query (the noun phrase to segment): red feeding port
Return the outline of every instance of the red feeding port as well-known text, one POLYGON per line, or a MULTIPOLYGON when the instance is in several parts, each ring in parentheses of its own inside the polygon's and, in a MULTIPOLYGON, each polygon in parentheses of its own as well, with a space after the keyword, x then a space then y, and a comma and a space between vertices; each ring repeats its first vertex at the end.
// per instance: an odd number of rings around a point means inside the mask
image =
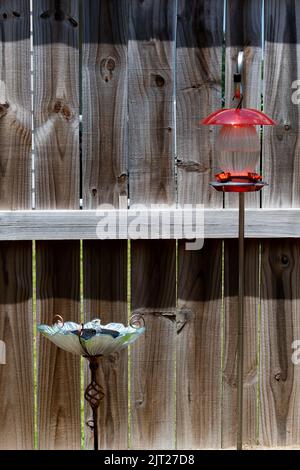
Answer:
POLYGON ((258 174, 254 172, 222 172, 215 175, 216 181, 211 183, 211 184, 216 190, 224 192, 251 192, 260 190, 266 183, 262 181, 262 177, 258 174))

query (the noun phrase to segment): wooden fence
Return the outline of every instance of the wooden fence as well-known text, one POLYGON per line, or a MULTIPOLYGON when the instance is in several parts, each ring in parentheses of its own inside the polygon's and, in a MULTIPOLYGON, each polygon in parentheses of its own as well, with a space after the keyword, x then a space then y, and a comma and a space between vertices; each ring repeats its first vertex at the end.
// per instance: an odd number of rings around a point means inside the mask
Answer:
MULTIPOLYGON (((107 396, 100 406, 100 448, 163 448, 194 449, 235 447, 237 423, 236 351, 237 347, 237 240, 230 228, 237 203, 236 197, 224 197, 208 187, 218 164, 214 129, 199 128, 198 120, 224 104, 231 106, 233 73, 239 49, 245 48, 245 105, 263 109, 278 122, 278 126, 262 133, 261 167, 269 187, 246 200, 254 222, 260 220, 246 244, 244 420, 244 447, 300 446, 300 367, 292 363, 292 342, 300 338, 300 230, 297 214, 300 205, 299 156, 300 107, 291 102, 292 83, 300 77, 300 0, 184 0, 31 0, 0 0, 0 8, 0 288, 0 339, 6 343, 6 365, 0 365, 0 448, 27 449, 78 449, 82 441, 82 367, 79 359, 61 351, 45 339, 36 336, 36 322, 51 322, 54 313, 69 319, 100 317, 103 322, 118 321, 126 323, 130 313, 143 312, 147 333, 127 352, 103 360, 98 376, 107 396), (200 251, 186 251, 184 240, 134 240, 129 247, 126 240, 99 240, 67 218, 73 236, 47 236, 52 213, 45 210, 82 211, 82 220, 101 203, 111 204, 117 209, 124 195, 131 203, 204 204, 206 209, 217 216, 220 228, 211 233, 212 214, 205 225, 210 234, 200 251), (32 212, 40 222, 35 236, 25 236, 19 222, 33 228, 32 212), (268 224, 267 238, 263 238, 265 213, 268 224)), ((85 426, 85 448, 92 448, 91 430, 85 426)))

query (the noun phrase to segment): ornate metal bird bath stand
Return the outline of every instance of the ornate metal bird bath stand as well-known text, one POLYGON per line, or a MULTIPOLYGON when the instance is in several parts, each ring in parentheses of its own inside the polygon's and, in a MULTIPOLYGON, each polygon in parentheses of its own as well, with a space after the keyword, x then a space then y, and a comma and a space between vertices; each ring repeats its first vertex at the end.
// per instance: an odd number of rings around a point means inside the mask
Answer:
POLYGON ((138 314, 131 317, 130 323, 127 327, 118 323, 111 323, 107 325, 102 325, 100 320, 96 319, 84 324, 78 324, 74 322, 65 322, 59 314, 54 317, 52 325, 39 325, 38 330, 51 341, 59 347, 69 352, 82 356, 88 360, 91 374, 91 380, 85 390, 84 397, 89 404, 92 410, 92 419, 87 422, 87 424, 93 432, 94 440, 94 449, 98 450, 99 435, 98 428, 98 414, 99 406, 105 395, 101 386, 97 380, 97 372, 99 367, 100 359, 105 356, 118 352, 127 347, 137 339, 145 330, 145 323, 143 317, 138 314))
POLYGON ((97 371, 99 367, 99 360, 102 356, 91 356, 86 358, 89 362, 89 366, 91 373, 91 382, 86 388, 84 396, 86 400, 89 404, 92 410, 92 414, 93 418, 87 422, 87 424, 93 432, 94 438, 94 450, 98 450, 98 411, 101 400, 103 400, 105 395, 101 386, 97 381, 97 371))

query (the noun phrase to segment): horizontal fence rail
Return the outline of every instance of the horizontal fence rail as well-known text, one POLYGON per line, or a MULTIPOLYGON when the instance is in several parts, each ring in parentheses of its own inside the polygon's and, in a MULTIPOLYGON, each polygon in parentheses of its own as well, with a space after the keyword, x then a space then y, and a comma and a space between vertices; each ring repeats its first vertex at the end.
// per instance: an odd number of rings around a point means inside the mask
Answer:
MULTIPOLYGON (((0 211, 0 240, 97 240, 118 239, 122 240, 149 239, 174 239, 178 240, 199 238, 203 239, 238 238, 238 209, 156 209, 130 210, 117 209, 100 211, 96 210, 22 211, 0 211)), ((245 221, 245 238, 300 238, 300 209, 247 209, 245 221)))

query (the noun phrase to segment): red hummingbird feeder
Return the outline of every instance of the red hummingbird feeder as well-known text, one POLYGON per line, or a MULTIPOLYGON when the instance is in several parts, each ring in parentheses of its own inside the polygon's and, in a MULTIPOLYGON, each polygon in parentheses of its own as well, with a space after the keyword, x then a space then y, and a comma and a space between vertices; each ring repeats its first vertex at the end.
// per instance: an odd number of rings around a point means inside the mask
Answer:
POLYGON ((246 108, 242 108, 243 96, 241 82, 243 59, 243 51, 238 53, 238 61, 237 72, 234 76, 235 90, 234 99, 238 101, 236 108, 217 110, 201 121, 202 125, 213 125, 220 126, 216 144, 216 148, 220 155, 220 167, 222 171, 215 176, 216 180, 210 184, 220 192, 239 192, 239 241, 238 250, 239 270, 238 275, 239 279, 238 302, 237 355, 237 449, 241 450, 243 446, 243 377, 244 355, 244 281, 245 277, 244 250, 244 228, 245 216, 244 193, 261 190, 265 184, 259 174, 255 170, 260 157, 260 136, 259 131, 262 126, 277 124, 271 118, 259 110, 246 108))
POLYGON ((275 125, 275 121, 264 113, 258 110, 250 108, 242 108, 243 97, 242 90, 241 81, 243 57, 243 51, 238 54, 238 69, 234 76, 235 90, 234 99, 239 101, 236 108, 222 109, 215 111, 201 121, 201 125, 211 125, 220 126, 216 144, 216 149, 220 154, 220 166, 222 171, 216 175, 216 180, 210 184, 217 190, 224 192, 247 192, 260 190, 266 183, 262 181, 262 178, 255 170, 260 158, 260 136, 259 132, 260 126, 275 125))

